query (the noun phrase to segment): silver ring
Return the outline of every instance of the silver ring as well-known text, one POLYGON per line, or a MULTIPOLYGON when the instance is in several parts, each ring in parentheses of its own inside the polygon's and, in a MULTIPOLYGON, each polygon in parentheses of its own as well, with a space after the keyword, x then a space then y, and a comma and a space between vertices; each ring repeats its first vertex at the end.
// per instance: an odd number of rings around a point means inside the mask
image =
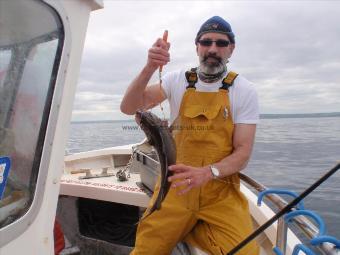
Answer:
POLYGON ((192 180, 190 179, 192 178, 187 178, 188 184, 189 185, 190 185, 192 180))

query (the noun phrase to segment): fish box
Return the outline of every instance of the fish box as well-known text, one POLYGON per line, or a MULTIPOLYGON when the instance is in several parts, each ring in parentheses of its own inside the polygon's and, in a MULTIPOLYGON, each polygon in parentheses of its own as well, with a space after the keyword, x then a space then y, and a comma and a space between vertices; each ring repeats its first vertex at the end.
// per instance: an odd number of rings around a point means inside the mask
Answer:
POLYGON ((155 150, 151 149, 152 150, 143 151, 137 147, 136 147, 133 152, 133 157, 131 165, 130 172, 135 173, 140 173, 140 178, 142 183, 145 187, 151 191, 154 191, 154 189, 158 176, 160 172, 160 165, 159 163, 157 154, 155 150))

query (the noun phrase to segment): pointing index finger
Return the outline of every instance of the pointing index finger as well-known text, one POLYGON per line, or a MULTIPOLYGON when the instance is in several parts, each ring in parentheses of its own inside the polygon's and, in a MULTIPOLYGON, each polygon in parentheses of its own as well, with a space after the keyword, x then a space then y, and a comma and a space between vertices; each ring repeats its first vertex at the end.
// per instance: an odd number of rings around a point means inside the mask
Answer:
MULTIPOLYGON (((167 42, 168 34, 168 30, 165 30, 163 34, 163 40, 166 44, 167 42)), ((162 72, 163 67, 162 64, 159 68, 159 72, 162 72)))

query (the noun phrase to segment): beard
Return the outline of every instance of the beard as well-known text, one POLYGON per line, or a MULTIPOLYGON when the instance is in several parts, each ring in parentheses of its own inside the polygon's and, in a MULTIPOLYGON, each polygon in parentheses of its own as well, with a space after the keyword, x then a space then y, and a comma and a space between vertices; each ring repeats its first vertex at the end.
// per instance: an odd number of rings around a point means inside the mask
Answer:
POLYGON ((206 54, 208 55, 200 56, 199 59, 200 65, 199 67, 201 72, 208 75, 215 75, 223 73, 226 69, 226 65, 228 62, 228 60, 227 59, 223 59, 219 57, 215 54, 206 54))

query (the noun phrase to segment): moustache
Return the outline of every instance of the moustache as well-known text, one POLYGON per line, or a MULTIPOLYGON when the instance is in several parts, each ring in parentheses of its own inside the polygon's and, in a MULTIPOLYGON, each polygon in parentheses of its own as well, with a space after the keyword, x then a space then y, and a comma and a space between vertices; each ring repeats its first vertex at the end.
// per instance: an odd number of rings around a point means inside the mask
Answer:
POLYGON ((203 62, 206 62, 208 58, 212 58, 216 60, 220 63, 222 62, 222 59, 219 57, 213 54, 209 54, 205 56, 204 55, 203 62))

